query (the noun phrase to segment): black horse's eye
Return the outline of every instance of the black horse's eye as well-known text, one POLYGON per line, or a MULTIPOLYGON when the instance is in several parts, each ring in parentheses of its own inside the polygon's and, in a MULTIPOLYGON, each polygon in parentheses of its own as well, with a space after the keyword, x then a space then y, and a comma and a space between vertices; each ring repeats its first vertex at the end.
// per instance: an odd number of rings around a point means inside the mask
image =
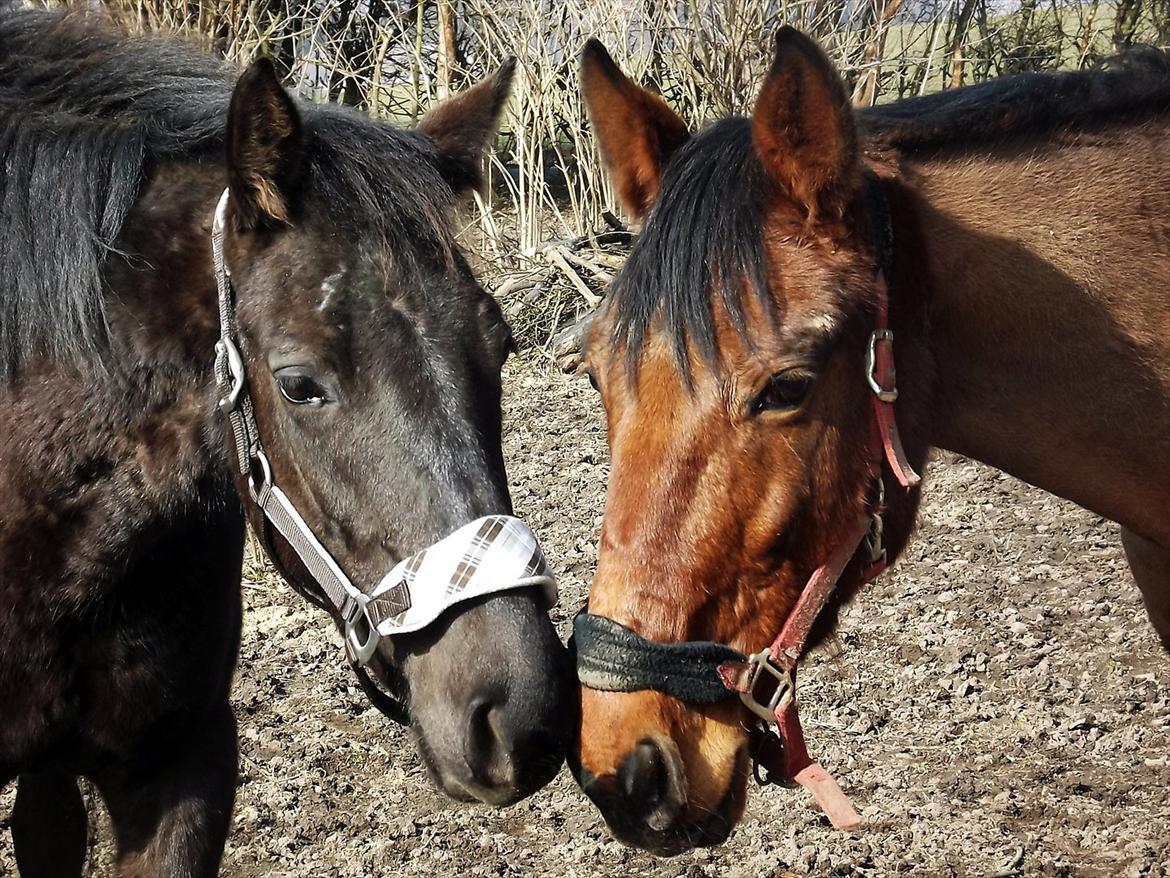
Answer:
POLYGON ((327 391, 315 380, 310 376, 302 372, 290 370, 285 370, 275 375, 281 395, 291 404, 317 406, 322 405, 327 401, 328 397, 327 391))
POLYGON ((778 411, 787 411, 796 409, 803 403, 816 376, 804 370, 788 370, 772 375, 763 389, 752 403, 751 409, 753 414, 771 410, 778 411))

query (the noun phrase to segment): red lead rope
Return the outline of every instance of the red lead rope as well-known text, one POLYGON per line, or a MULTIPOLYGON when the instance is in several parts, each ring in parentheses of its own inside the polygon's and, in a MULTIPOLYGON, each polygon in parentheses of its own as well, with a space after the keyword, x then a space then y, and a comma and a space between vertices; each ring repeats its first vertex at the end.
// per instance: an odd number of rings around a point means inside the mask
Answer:
MULTIPOLYGON (((862 823, 859 814, 831 775, 809 757, 798 713, 796 695, 796 669, 814 623, 825 606, 842 574, 874 527, 880 525, 880 500, 875 514, 862 516, 826 561, 811 576, 778 636, 768 649, 751 657, 748 662, 727 662, 718 669, 726 687, 740 694, 746 706, 767 722, 776 724, 777 735, 762 738, 754 757, 770 774, 777 774, 808 789, 837 829, 853 829, 862 823), (763 671, 776 679, 776 689, 766 702, 756 701, 755 689, 763 671)), ((884 277, 879 276, 876 328, 870 335, 866 361, 866 381, 873 393, 873 424, 870 454, 870 476, 878 482, 881 497, 883 455, 901 486, 910 489, 921 481, 905 456, 895 418, 894 404, 897 394, 892 332, 888 326, 888 293, 884 277)), ((870 581, 882 572, 886 563, 883 551, 864 572, 864 581, 870 581)))

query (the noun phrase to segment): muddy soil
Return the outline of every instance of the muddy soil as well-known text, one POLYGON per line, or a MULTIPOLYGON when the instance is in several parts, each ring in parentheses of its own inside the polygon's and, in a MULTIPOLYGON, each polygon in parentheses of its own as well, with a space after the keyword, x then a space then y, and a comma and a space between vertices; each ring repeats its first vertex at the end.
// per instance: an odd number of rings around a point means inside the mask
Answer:
MULTIPOLYGON (((811 745, 854 797, 869 825, 853 836, 833 832, 799 791, 754 790, 744 822, 728 844, 662 861, 616 844, 566 771, 541 794, 503 811, 448 802, 432 789, 407 735, 373 711, 343 667, 337 638, 322 614, 308 607, 263 565, 249 563, 245 580, 246 628, 234 695, 242 746, 239 794, 222 875, 238 878, 341 878, 345 876, 658 876, 771 878, 779 875, 1162 876, 1170 875, 1170 660, 1157 644, 1122 556, 1116 525, 957 456, 939 455, 931 467, 919 535, 901 563, 868 589, 843 617, 837 647, 812 657, 802 675, 803 714, 811 745)), ((517 512, 533 524, 562 579, 561 629, 583 601, 595 556, 608 465, 601 411, 587 382, 561 376, 538 358, 508 367, 506 449, 517 512)), ((112 875, 109 830, 91 791, 93 810, 89 875, 112 875)), ((16 874, 7 822, 13 790, 0 793, 0 875, 16 874)))

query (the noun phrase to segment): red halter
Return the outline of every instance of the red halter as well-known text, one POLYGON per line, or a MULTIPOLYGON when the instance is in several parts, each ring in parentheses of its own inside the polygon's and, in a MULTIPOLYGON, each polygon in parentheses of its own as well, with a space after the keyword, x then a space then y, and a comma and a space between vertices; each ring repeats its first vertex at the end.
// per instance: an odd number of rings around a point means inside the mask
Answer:
POLYGON ((798 712, 796 696, 796 670, 812 627, 845 569, 869 537, 870 562, 863 572, 864 583, 876 578, 886 566, 886 553, 881 544, 884 485, 882 466, 883 456, 902 488, 913 488, 921 480, 906 458, 897 427, 894 406, 898 395, 893 354, 893 334, 888 325, 888 292, 883 273, 879 274, 876 327, 869 337, 865 379, 871 390, 873 410, 868 473, 878 486, 878 505, 872 514, 862 516, 810 578, 777 637, 769 647, 744 662, 726 662, 717 669, 726 687, 738 693, 746 706, 767 723, 776 725, 776 733, 764 732, 757 740, 753 758, 771 775, 798 783, 809 790, 836 829, 853 829, 861 823, 860 816, 831 775, 808 755, 798 712), (775 690, 762 702, 754 695, 763 672, 776 680, 775 690))

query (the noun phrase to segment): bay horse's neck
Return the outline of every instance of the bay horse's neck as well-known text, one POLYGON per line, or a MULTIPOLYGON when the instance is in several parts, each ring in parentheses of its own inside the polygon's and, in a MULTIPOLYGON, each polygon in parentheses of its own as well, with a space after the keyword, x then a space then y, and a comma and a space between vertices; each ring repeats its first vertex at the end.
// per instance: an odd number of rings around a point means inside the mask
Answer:
POLYGON ((1065 138, 1058 144, 1030 145, 1025 149, 914 162, 908 168, 918 196, 915 223, 926 258, 922 268, 927 289, 922 310, 934 375, 927 441, 987 463, 1077 503, 1150 538, 1170 545, 1170 165, 1165 158, 1170 140, 1170 120, 1164 117, 1139 125, 1065 138))

